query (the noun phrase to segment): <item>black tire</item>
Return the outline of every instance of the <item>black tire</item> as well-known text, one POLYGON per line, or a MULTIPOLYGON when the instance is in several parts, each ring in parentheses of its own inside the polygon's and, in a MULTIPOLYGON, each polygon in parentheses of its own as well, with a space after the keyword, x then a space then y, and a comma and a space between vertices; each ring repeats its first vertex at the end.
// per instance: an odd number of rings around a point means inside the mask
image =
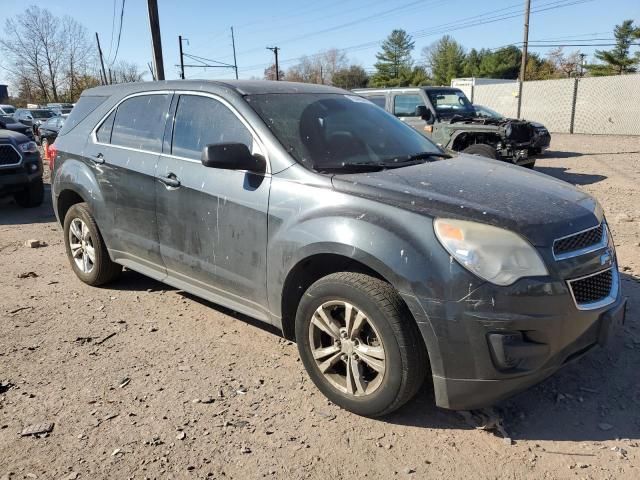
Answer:
POLYGON ((64 234, 65 247, 67 255, 73 270, 80 280, 87 284, 94 286, 102 285, 115 279, 122 272, 122 266, 113 262, 110 258, 106 247, 97 225, 86 203, 79 203, 73 205, 66 213, 63 226, 64 234), (94 260, 92 267, 89 272, 84 272, 78 265, 73 256, 70 241, 70 235, 71 223, 77 219, 81 220, 87 227, 94 253, 94 260))
POLYGON ((524 167, 530 169, 534 169, 535 165, 535 160, 530 163, 529 163, 522 165, 524 167))
POLYGON ((21 191, 13 195, 17 204, 25 208, 31 208, 39 206, 43 203, 44 195, 44 186, 42 178, 39 179, 30 183, 21 191))
POLYGON ((488 158, 494 159, 498 159, 497 152, 495 148, 489 145, 485 144, 473 144, 463 150, 463 153, 482 156, 488 158))
MULTIPOLYGON (((399 408, 414 396, 421 386, 428 368, 426 349, 417 326, 404 302, 392 286, 377 278, 364 274, 349 272, 339 272, 327 276, 312 284, 302 297, 298 307, 295 326, 298 349, 302 361, 313 382, 324 395, 337 405, 359 415, 375 417, 387 414, 399 408), (386 368, 372 393, 360 397, 336 388, 321 371, 314 357, 310 337, 311 320, 319 307, 333 301, 346 301, 366 315, 368 323, 372 324, 383 348, 386 368)), ((335 362, 336 368, 346 368, 347 363, 342 359, 335 362)), ((367 363, 356 354, 356 365, 367 363)), ((372 384, 364 382, 367 389, 372 384)))

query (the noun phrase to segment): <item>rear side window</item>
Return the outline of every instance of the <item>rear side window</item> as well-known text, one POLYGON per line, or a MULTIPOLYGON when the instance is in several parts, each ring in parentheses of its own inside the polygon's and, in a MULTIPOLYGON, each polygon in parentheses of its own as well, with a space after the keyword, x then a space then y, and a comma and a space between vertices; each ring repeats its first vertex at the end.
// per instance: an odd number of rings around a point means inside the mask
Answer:
POLYGON ((98 129, 96 132, 96 138, 99 143, 103 143, 108 144, 111 142, 111 137, 113 125, 115 117, 116 112, 114 109, 109 115, 98 129))
POLYGON ((62 136, 70 131, 81 122, 100 105, 109 97, 105 96, 81 96, 78 102, 69 115, 58 135, 62 136))
POLYGON ((384 96, 368 96, 366 98, 376 105, 384 109, 386 105, 386 97, 384 96))
POLYGON ((188 95, 182 95, 178 103, 175 118, 171 154, 178 156, 199 160, 203 149, 207 144, 228 143, 244 143, 251 151, 253 143, 253 138, 250 132, 234 113, 230 111, 227 107, 218 101, 207 97, 188 95))
POLYGON ((169 103, 170 95, 165 94, 146 95, 131 97, 120 104, 117 109, 111 135, 111 144, 126 147, 157 152, 161 151, 162 140, 169 103))
POLYGON ((409 117, 416 116, 416 106, 424 106, 425 104, 421 96, 417 94, 403 94, 401 95, 396 95, 394 98, 394 115, 400 117, 409 117))

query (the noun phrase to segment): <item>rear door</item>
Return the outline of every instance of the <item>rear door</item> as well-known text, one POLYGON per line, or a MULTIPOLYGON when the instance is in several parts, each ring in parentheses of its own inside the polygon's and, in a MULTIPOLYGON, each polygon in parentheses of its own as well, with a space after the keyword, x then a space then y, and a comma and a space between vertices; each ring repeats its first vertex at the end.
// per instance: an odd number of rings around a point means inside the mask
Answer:
POLYGON ((158 164, 156 185, 158 228, 161 254, 170 279, 179 287, 181 281, 199 290, 200 295, 257 317, 267 317, 261 311, 266 304, 266 260, 268 199, 271 178, 269 174, 259 175, 247 172, 204 167, 200 161, 203 148, 209 144, 237 142, 246 144, 253 153, 265 153, 258 138, 232 107, 225 100, 207 94, 183 93, 176 95, 172 108, 173 123, 168 125, 164 150, 158 164))
POLYGON ((119 103, 96 128, 86 150, 86 157, 93 165, 96 178, 99 183, 103 202, 101 217, 103 226, 102 233, 113 256, 124 264, 135 264, 137 270, 155 278, 162 278, 165 272, 160 254, 155 209, 155 172, 162 145, 165 123, 173 93, 164 91, 132 95, 119 103))

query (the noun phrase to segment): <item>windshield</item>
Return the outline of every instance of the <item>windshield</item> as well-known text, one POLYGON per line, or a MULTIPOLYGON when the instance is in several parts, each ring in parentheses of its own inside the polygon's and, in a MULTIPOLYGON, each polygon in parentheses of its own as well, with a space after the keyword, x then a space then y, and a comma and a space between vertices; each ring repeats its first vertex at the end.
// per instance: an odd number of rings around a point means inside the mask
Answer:
POLYGON ((56 115, 55 114, 54 112, 50 110, 46 110, 42 109, 44 110, 29 110, 29 112, 32 116, 33 118, 37 119, 41 119, 50 118, 56 115))
POLYGON ((300 163, 315 170, 349 168, 360 166, 371 166, 405 162, 420 154, 442 155, 443 151, 423 136, 369 101, 358 96, 345 94, 302 94, 265 94, 251 95, 245 98, 291 155, 300 163))
POLYGON ((16 110, 14 107, 10 106, 4 106, 0 108, 5 114, 9 114, 10 115, 16 112, 16 110))
POLYGON ((444 117, 456 115, 468 116, 475 117, 475 111, 472 105, 462 91, 448 89, 438 90, 428 89, 426 92, 432 104, 439 116, 444 117))

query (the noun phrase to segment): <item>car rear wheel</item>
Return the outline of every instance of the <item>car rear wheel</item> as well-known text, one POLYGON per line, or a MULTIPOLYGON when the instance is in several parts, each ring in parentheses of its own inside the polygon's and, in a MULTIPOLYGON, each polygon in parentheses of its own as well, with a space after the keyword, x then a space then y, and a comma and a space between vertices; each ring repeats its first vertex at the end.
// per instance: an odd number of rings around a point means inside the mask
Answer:
POLYGON ((494 159, 498 159, 497 152, 495 148, 489 145, 485 144, 473 144, 463 150, 463 153, 482 156, 488 158, 494 159))
POLYGON ((44 197, 44 184, 41 178, 30 183, 21 191, 15 194, 14 197, 16 201, 21 207, 30 208, 36 207, 42 204, 44 197))
POLYGON ((302 297, 296 316, 296 336, 300 357, 313 382, 323 394, 336 404, 359 415, 370 416, 380 416, 394 411, 414 396, 422 384, 428 367, 425 348, 416 324, 401 298, 391 285, 379 279, 361 273, 341 272, 324 277, 313 284, 302 297))
POLYGON ((72 206, 65 215, 64 224, 64 235, 66 251, 71 265, 75 273, 83 282, 93 286, 101 285, 113 280, 120 274, 122 267, 111 260, 96 223, 86 203, 79 203, 72 206))

